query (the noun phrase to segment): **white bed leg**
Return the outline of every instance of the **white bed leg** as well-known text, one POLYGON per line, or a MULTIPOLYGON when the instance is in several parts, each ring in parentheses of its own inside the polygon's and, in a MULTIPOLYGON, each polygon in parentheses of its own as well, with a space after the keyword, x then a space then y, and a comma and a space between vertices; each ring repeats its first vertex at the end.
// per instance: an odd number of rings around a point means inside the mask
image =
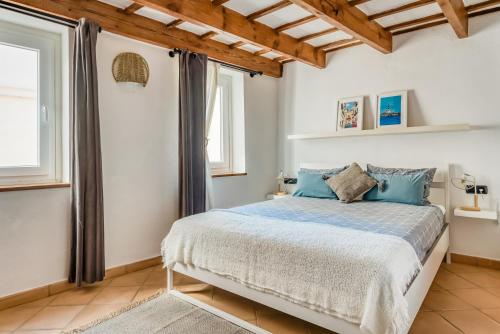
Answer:
POLYGON ((451 264, 451 252, 449 247, 446 253, 446 262, 447 264, 451 264))
POLYGON ((167 268, 167 291, 172 291, 174 289, 173 282, 173 270, 171 268, 167 268))

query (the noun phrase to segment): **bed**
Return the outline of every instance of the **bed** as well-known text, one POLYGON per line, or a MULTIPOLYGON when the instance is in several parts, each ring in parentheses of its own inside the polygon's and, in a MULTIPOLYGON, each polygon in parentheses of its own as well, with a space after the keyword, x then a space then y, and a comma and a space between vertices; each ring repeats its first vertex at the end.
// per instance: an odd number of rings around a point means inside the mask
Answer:
MULTIPOLYGON (((449 246, 447 171, 442 170, 437 173, 431 194, 434 205, 418 206, 397 203, 361 202, 346 205, 338 201, 325 199, 288 197, 225 210, 217 210, 185 218, 176 223, 162 245, 162 252, 167 269, 168 289, 173 291, 172 272, 176 271, 339 333, 403 333, 407 331, 416 315, 449 246)), ((237 319, 232 319, 240 325, 256 332, 264 332, 237 319)))

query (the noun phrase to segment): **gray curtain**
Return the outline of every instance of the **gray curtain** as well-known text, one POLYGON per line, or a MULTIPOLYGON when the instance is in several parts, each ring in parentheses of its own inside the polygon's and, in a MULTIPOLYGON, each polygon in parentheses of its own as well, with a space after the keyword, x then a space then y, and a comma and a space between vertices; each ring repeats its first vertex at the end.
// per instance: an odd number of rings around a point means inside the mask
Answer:
POLYGON ((75 31, 73 75, 73 95, 72 126, 71 161, 71 222, 72 226, 71 257, 69 280, 79 286, 84 282, 91 283, 103 280, 105 272, 104 253, 104 225, 102 172, 99 113, 98 102, 98 93, 96 59, 96 44, 99 26, 95 23, 85 19, 81 19, 75 31))
POLYGON ((206 211, 206 191, 205 144, 206 100, 207 56, 182 50, 180 54, 179 65, 179 147, 180 217, 184 217, 206 211))

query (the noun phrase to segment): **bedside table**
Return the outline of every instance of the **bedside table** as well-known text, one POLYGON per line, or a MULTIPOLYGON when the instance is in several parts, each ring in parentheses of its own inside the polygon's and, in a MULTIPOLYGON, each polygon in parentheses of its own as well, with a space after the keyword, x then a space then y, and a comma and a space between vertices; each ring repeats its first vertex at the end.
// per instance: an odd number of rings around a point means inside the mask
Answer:
POLYGON ((268 194, 266 197, 267 200, 270 200, 282 198, 290 197, 293 195, 289 194, 281 195, 272 194, 268 194))
POLYGON ((483 210, 479 211, 470 211, 462 210, 459 208, 455 208, 454 211, 454 215, 460 217, 472 218, 479 219, 495 221, 498 223, 498 212, 496 211, 483 210))

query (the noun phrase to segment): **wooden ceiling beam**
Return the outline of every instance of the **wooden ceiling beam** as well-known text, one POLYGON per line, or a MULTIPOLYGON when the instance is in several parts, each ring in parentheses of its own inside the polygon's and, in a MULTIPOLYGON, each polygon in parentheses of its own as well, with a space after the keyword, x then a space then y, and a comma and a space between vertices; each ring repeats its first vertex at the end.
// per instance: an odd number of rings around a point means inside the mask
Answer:
POLYGON ((126 14, 130 14, 134 13, 145 6, 139 4, 133 3, 127 7, 123 9, 123 12, 126 14))
POLYGON ((340 46, 347 45, 357 42, 360 42, 356 39, 354 38, 351 38, 347 39, 343 39, 328 43, 317 47, 320 49, 322 49, 326 51, 332 49, 336 48, 340 46))
MULTIPOLYGON (((424 29, 432 27, 439 25, 448 23, 448 21, 443 14, 436 14, 434 15, 428 16, 420 19, 407 22, 398 25, 397 29, 406 28, 405 29, 394 31, 392 35, 397 35, 404 34, 410 32, 424 29)), ((491 13, 500 11, 500 7, 493 7, 500 4, 500 0, 489 0, 483 2, 467 6, 466 9, 468 13, 469 18, 483 15, 491 13)))
POLYGON ((318 19, 315 15, 311 15, 300 19, 284 24, 275 28, 275 31, 280 32, 305 24, 318 19))
POLYGON ((56 1, 38 0, 6 0, 9 2, 62 17, 75 20, 85 17, 98 23, 104 30, 124 36, 167 48, 180 48, 207 54, 210 58, 245 68, 255 71, 261 71, 268 76, 281 77, 282 73, 282 65, 264 57, 258 57, 249 52, 238 49, 232 49, 226 44, 212 40, 203 40, 195 34, 176 28, 166 29, 164 23, 135 14, 125 14, 113 6, 94 0, 60 0, 56 1))
POLYGON ((406 28, 415 26, 420 24, 424 24, 433 21, 439 20, 444 18, 444 15, 441 13, 437 14, 430 15, 425 17, 412 20, 403 22, 386 27, 387 30, 392 31, 393 31, 406 28))
POLYGON ((368 16, 369 21, 370 20, 374 20, 391 15, 402 12, 414 9, 423 6, 435 3, 436 0, 419 0, 417 1, 400 6, 396 7, 368 16))
POLYGON ((200 38, 203 40, 207 40, 218 35, 218 33, 213 31, 210 31, 206 33, 201 35, 200 38))
POLYGON ((275 4, 262 9, 247 16, 247 19, 252 21, 269 14, 289 6, 292 4, 287 0, 283 0, 275 4))
POLYGON ((328 53, 352 47, 362 45, 364 45, 364 43, 360 41, 356 41, 356 42, 346 44, 338 46, 338 47, 330 49, 326 51, 328 53))
POLYGON ((463 0, 437 0, 437 2, 441 8, 445 16, 454 30, 456 34, 459 38, 464 38, 468 37, 468 15, 463 0))
POLYGON ((261 56, 267 53, 271 52, 271 50, 267 49, 263 49, 258 51, 257 51, 253 53, 256 56, 261 56))
POLYGON ((283 56, 279 56, 281 57, 277 57, 272 60, 274 61, 281 62, 290 59, 289 57, 283 56))
POLYGON ((218 7, 223 5, 225 3, 229 1, 230 0, 213 0, 212 2, 212 6, 214 7, 218 7))
POLYGON ((229 45, 232 49, 240 47, 246 44, 247 44, 247 43, 240 41, 233 43, 229 45))
POLYGON ((392 52, 392 35, 376 22, 370 21, 365 13, 349 4, 346 0, 291 0, 292 2, 308 11, 314 15, 320 18, 357 39, 367 44, 384 53, 388 53, 392 52))
POLYGON ((365 44, 364 43, 360 41, 355 41, 355 42, 343 44, 344 45, 339 45, 338 47, 332 48, 325 51, 326 52, 328 53, 336 51, 343 49, 352 47, 357 46, 365 44))
POLYGON ((436 21, 432 21, 427 23, 414 26, 410 26, 409 28, 404 29, 393 32, 393 36, 404 34, 415 31, 425 29, 439 25, 445 24, 449 22, 445 18, 436 21))
MULTIPOLYGON (((392 31, 392 35, 399 35, 440 25, 448 23, 448 21, 442 13, 431 15, 426 17, 404 22, 386 27, 387 30, 392 31)), ((469 18, 500 11, 500 7, 494 7, 500 4, 500 0, 488 0, 482 2, 467 6, 466 9, 469 18)), ((359 43, 355 43, 326 51, 327 53, 341 49, 357 45, 359 43)))
POLYGON ((286 55, 305 63, 320 68, 324 68, 326 63, 325 53, 321 51, 317 52, 314 47, 306 43, 300 42, 296 39, 286 34, 277 32, 268 26, 256 21, 248 20, 244 15, 223 6, 213 7, 211 0, 136 0, 135 2, 183 20, 189 22, 210 28, 212 30, 222 33, 226 32, 238 37, 243 41, 260 47, 265 49, 269 49, 282 55, 286 55))
POLYGON ((319 37, 338 31, 338 29, 336 28, 331 28, 315 33, 310 34, 299 38, 299 41, 303 42, 319 37))
POLYGON ((355 6, 363 4, 368 2, 372 0, 351 0, 350 2, 349 0, 349 4, 352 6, 355 6))
POLYGON ((467 6, 466 8, 468 13, 470 13, 474 11, 483 9, 498 5, 500 4, 500 0, 487 0, 489 1, 485 1, 471 5, 467 6))
MULTIPOLYGON (((400 23, 386 27, 386 29, 390 31, 394 31, 406 28, 413 29, 421 25, 427 27, 433 26, 432 23, 436 22, 440 22, 447 17, 443 13, 439 13, 417 19, 400 23)), ((491 8, 500 4, 500 0, 489 0, 467 6, 466 11, 469 17, 479 15, 475 15, 476 11, 480 15, 488 13, 491 8)), ((399 32, 395 32, 392 34, 400 34, 399 32)), ((409 32, 411 30, 405 30, 405 32, 409 32)))
POLYGON ((167 28, 169 28, 176 27, 184 22, 183 20, 177 19, 175 20, 170 22, 166 24, 167 28))

